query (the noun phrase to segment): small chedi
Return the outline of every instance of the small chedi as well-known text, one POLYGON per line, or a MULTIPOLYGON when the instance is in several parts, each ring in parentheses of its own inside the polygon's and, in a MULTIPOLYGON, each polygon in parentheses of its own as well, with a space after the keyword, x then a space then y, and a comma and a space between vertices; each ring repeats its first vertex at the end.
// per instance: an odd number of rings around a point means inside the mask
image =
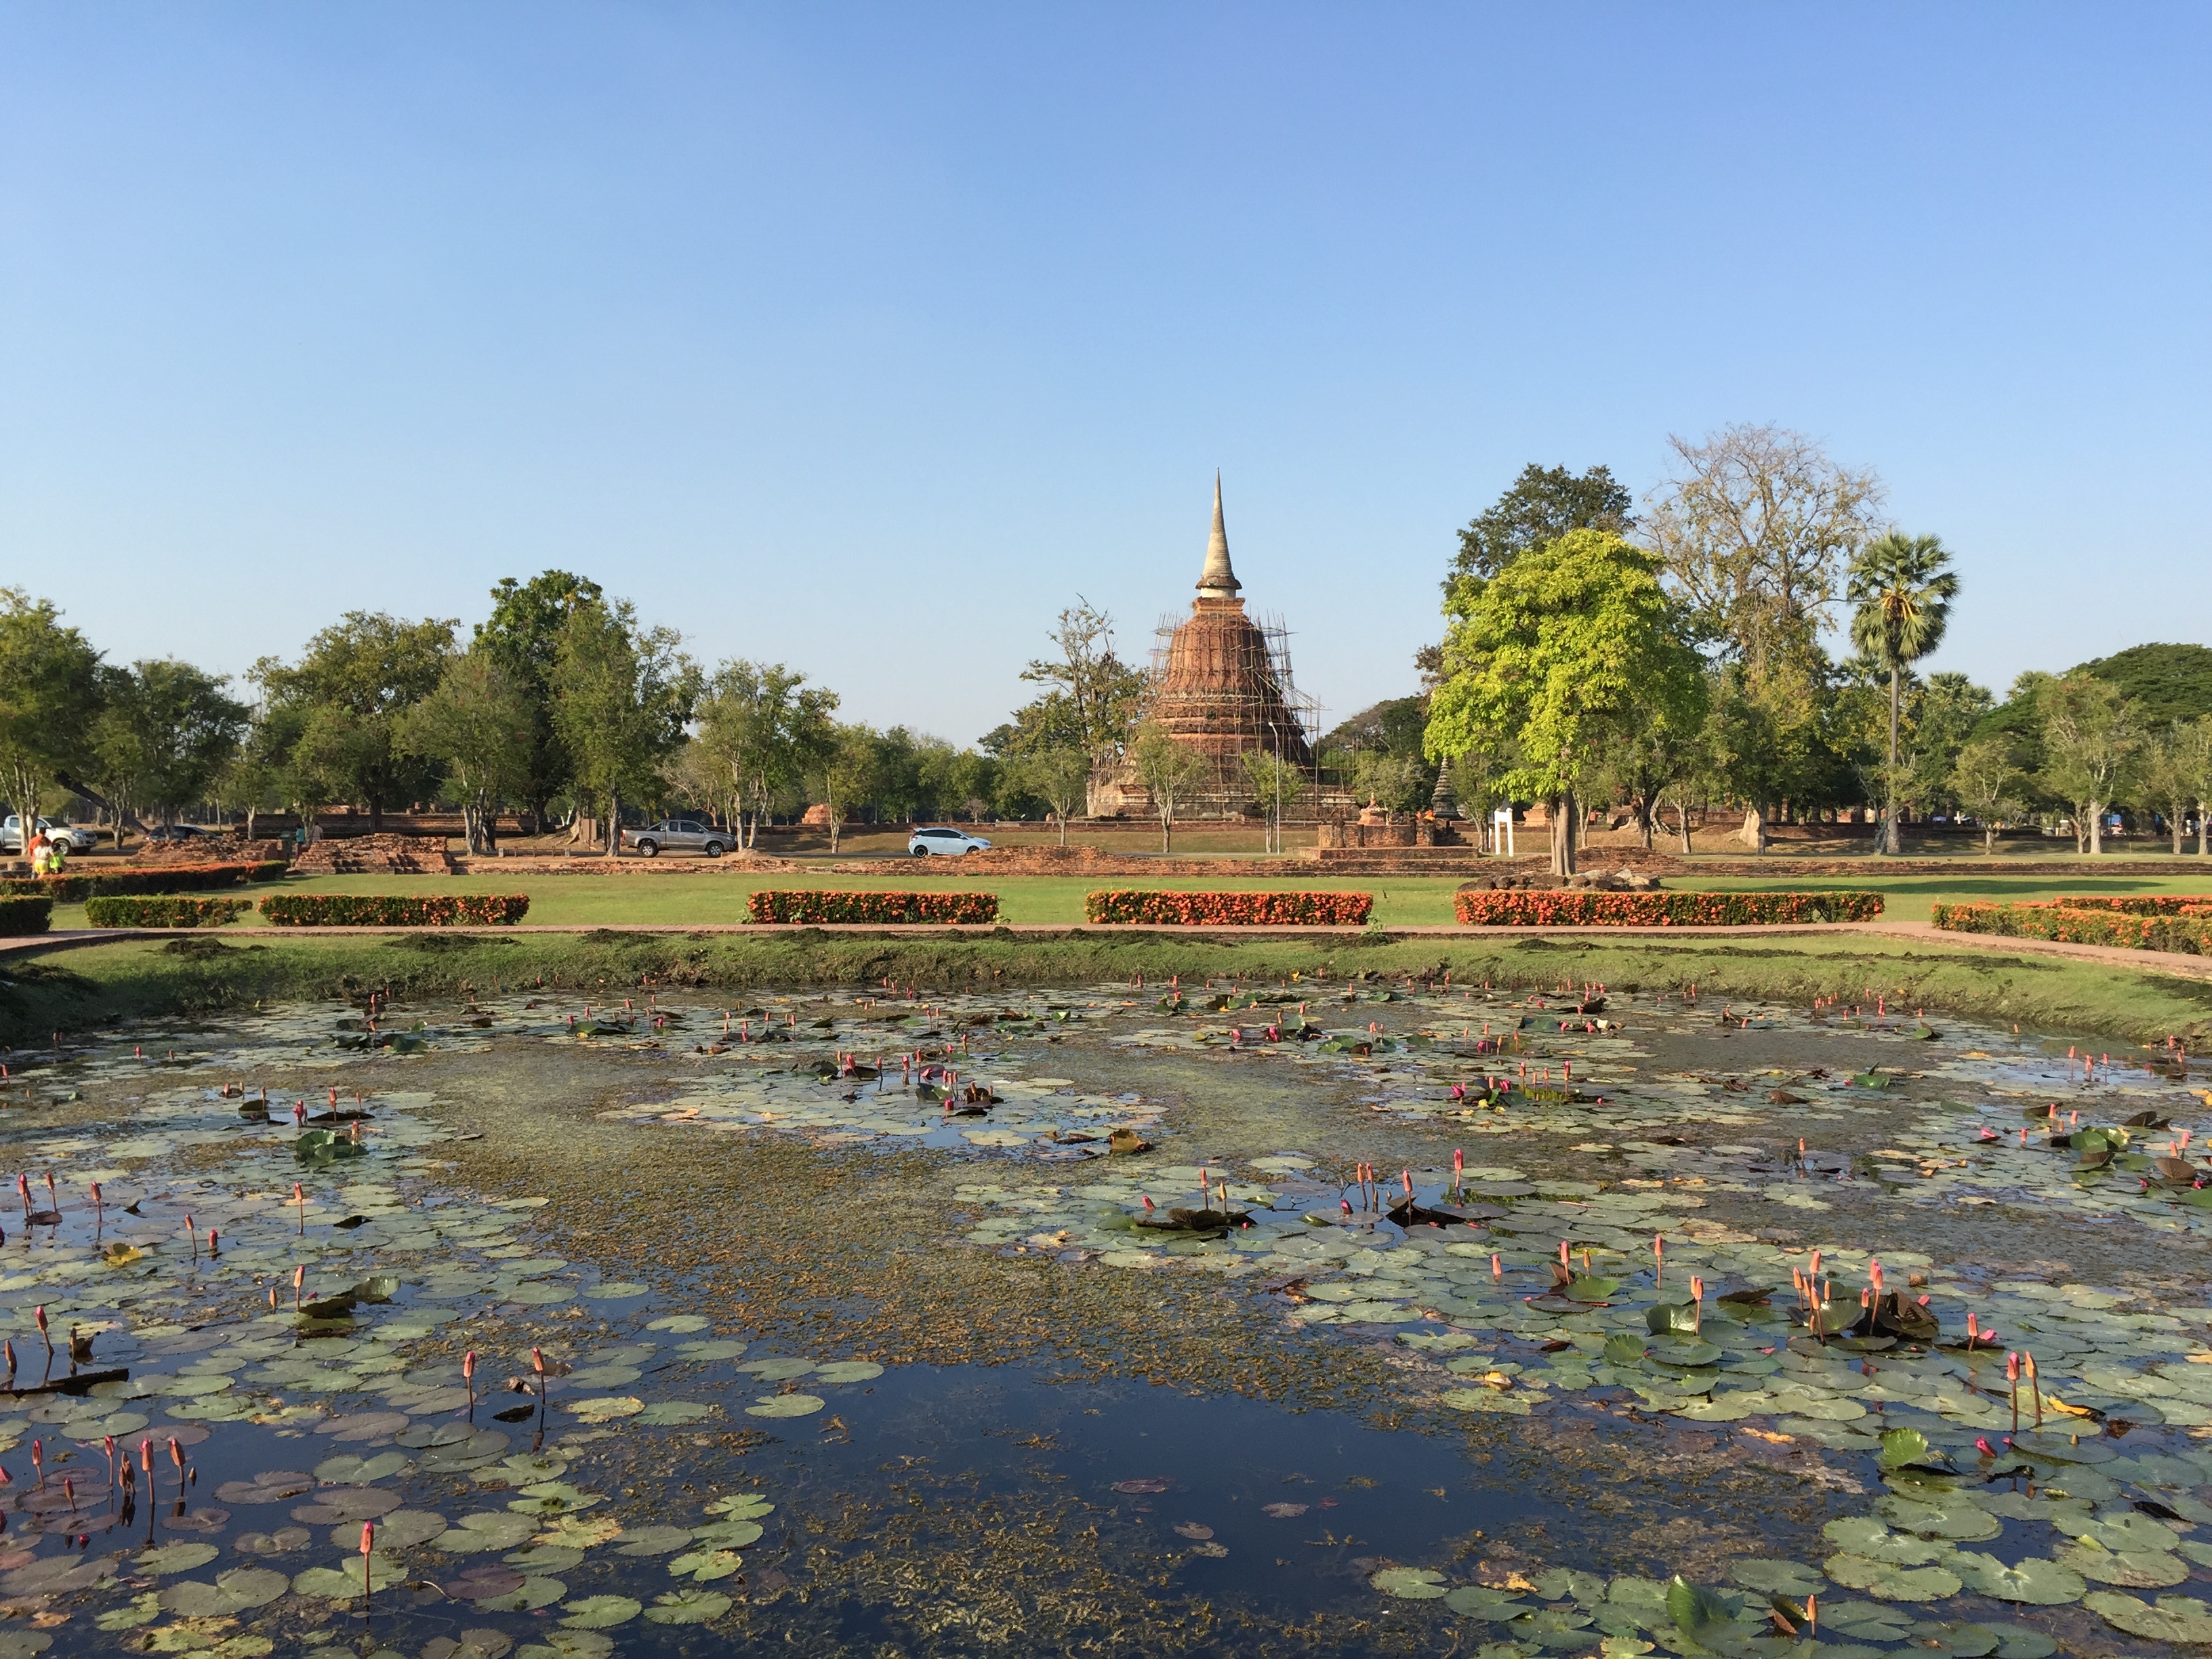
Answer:
MULTIPOLYGON (((1285 629, 1279 618, 1248 617, 1230 557, 1219 479, 1217 476, 1210 539, 1189 616, 1163 618, 1153 654, 1141 719, 1201 757, 1206 767, 1175 804, 1178 818, 1241 817, 1258 810, 1243 763, 1248 755, 1264 753, 1311 774, 1316 704, 1296 690, 1291 676, 1285 629)), ((1091 810, 1095 815, 1150 815, 1155 808, 1149 792, 1133 763, 1101 771, 1091 789, 1091 810)))

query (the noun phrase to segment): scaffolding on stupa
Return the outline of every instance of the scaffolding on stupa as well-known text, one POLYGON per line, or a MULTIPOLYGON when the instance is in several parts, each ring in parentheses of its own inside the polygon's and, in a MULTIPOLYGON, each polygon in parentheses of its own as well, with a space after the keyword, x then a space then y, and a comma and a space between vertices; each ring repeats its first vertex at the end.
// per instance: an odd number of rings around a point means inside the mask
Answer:
POLYGON ((1240 599, 1200 599, 1190 616, 1162 615, 1152 648, 1145 704, 1146 718, 1202 759, 1204 768, 1186 787, 1188 817, 1244 817, 1255 802, 1244 757, 1255 753, 1278 758, 1313 780, 1322 707, 1294 684, 1289 648, 1290 631, 1279 614, 1248 617, 1240 599))

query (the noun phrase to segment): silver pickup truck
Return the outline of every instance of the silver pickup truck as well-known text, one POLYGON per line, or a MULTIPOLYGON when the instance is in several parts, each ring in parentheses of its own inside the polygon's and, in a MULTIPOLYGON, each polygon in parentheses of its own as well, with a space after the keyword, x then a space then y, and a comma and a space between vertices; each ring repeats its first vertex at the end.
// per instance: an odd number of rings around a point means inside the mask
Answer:
POLYGON ((624 829, 622 832, 622 843, 634 848, 641 856, 655 857, 665 852, 702 854, 708 858, 720 858, 735 843, 732 833, 692 820, 669 820, 636 829, 624 829))

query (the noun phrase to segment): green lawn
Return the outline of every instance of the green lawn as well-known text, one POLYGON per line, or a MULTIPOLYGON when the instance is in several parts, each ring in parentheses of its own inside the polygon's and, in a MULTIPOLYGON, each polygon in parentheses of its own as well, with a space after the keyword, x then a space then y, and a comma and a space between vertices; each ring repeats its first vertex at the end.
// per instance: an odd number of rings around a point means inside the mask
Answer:
MULTIPOLYGON (((532 923, 594 926, 629 922, 692 925, 744 923, 750 893, 761 887, 995 891, 1004 921, 1020 924, 1079 924, 1085 892, 1106 885, 1194 891, 1218 887, 1279 890, 1315 887, 1374 893, 1376 919, 1385 927, 1449 925, 1458 878, 1434 877, 1253 879, 1241 860, 1226 864, 1221 878, 1162 879, 1005 876, 986 882, 967 878, 795 874, 750 878, 737 874, 316 877, 255 887, 252 891, 420 894, 432 892, 527 893, 532 923)), ((1925 921, 1935 902, 1948 900, 2045 898, 2064 893, 2212 892, 2212 869, 2203 878, 2128 874, 2092 877, 2017 875, 1919 875, 1885 878, 1878 870, 1848 876, 1685 877, 1671 884, 1686 889, 1875 890, 1885 893, 1890 918, 1925 921)), ((57 906, 56 927, 83 927, 82 908, 57 906)))

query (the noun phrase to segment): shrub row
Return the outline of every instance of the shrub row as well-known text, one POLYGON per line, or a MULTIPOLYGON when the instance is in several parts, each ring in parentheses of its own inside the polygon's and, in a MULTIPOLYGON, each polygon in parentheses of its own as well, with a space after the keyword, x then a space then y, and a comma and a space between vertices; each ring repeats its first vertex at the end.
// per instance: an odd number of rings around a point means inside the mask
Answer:
POLYGON ((2141 895, 2137 896, 2067 896, 2048 902, 2061 908, 2081 910, 2110 910, 2134 915, 2212 915, 2212 895, 2141 895))
POLYGON ((2064 899, 2053 902, 1937 903, 1931 909, 1935 926, 1947 930, 2141 950, 2202 955, 2212 954, 2212 909, 2192 914, 2129 914, 2105 908, 2082 908, 2064 899))
POLYGON ((924 923, 963 925, 990 924, 997 920, 999 902, 996 894, 965 892, 854 891, 762 889, 750 894, 750 919, 756 923, 924 923))
POLYGON ((250 899, 180 896, 105 896, 90 897, 85 902, 88 921, 94 927, 197 927, 222 926, 255 908, 250 899))
POLYGON ((1373 895, 1363 892, 1318 891, 1180 891, 1139 890, 1100 890, 1086 894, 1085 917, 1091 923, 1202 926, 1356 926, 1366 923, 1372 910, 1373 895))
POLYGON ((0 936, 15 937, 46 933, 50 928, 52 899, 42 896, 0 896, 0 936))
POLYGON ((1467 926, 1550 927, 1695 927, 1825 923, 1870 920, 1882 914, 1883 900, 1880 893, 1859 891, 1620 892, 1589 890, 1467 890, 1455 894, 1455 908, 1459 923, 1467 926))
POLYGON ((521 921, 530 904, 526 895, 454 895, 431 896, 276 894, 262 900, 260 908, 269 922, 277 927, 416 927, 509 925, 521 921))
POLYGON ((242 863, 161 866, 0 880, 0 892, 23 895, 42 895, 53 901, 74 902, 102 896, 202 891, 234 886, 251 881, 274 879, 284 874, 288 866, 281 860, 242 863))

